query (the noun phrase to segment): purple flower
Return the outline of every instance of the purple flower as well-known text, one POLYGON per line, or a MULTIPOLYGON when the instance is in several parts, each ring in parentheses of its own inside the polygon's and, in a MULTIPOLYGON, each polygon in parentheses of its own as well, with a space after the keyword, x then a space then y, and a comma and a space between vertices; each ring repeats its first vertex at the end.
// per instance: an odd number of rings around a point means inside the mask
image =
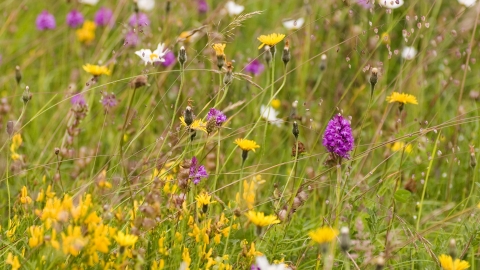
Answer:
POLYGON ((197 0, 198 10, 199 13, 205 13, 207 12, 209 8, 207 3, 206 0, 197 0))
POLYGON ((354 147, 354 140, 351 129, 350 122, 348 121, 339 114, 333 117, 329 122, 326 128, 323 138, 323 144, 329 152, 333 153, 340 157, 349 159, 349 153, 354 147))
POLYGON ((364 8, 366 9, 370 9, 372 6, 372 2, 375 0, 357 0, 357 4, 358 4, 364 8))
POLYGON ((45 10, 41 13, 39 14, 36 20, 36 25, 37 29, 42 31, 44 30, 51 29, 55 29, 56 25, 55 19, 53 15, 49 13, 45 10))
POLYGON ((199 184, 202 178, 206 178, 208 177, 208 173, 207 173, 205 168, 203 165, 199 166, 198 165, 198 161, 196 157, 192 157, 189 175, 195 185, 199 184))
POLYGON ((118 103, 118 102, 113 92, 109 94, 104 92, 101 100, 100 101, 106 111, 108 111, 112 108, 116 106, 118 103))
POLYGON ((150 21, 145 13, 135 13, 131 15, 129 19, 129 25, 132 27, 142 26, 146 26, 150 25, 150 21))
POLYGON ((76 28, 81 25, 83 24, 84 20, 83 14, 76 10, 72 10, 67 14, 66 19, 67 24, 72 28, 76 28))
POLYGON ((104 7, 101 7, 96 13, 94 17, 94 20, 97 25, 101 26, 105 26, 111 23, 112 21, 113 14, 112 10, 109 9, 104 7))
POLYGON ((211 108, 208 113, 207 116, 207 121, 208 121, 213 118, 214 119, 216 120, 216 124, 217 126, 221 126, 227 119, 227 117, 221 111, 214 108, 211 108))
POLYGON ((164 57, 165 61, 160 63, 164 66, 167 67, 175 63, 176 59, 175 55, 172 51, 168 51, 164 57))
POLYGON ((251 266, 251 270, 261 270, 257 265, 253 264, 251 266))
POLYGON ((248 72, 252 73, 254 75, 258 75, 258 74, 262 73, 265 67, 264 66, 258 59, 255 59, 249 63, 245 68, 245 71, 248 72))
POLYGON ((84 106, 86 105, 86 101, 84 97, 80 92, 79 94, 75 94, 71 99, 71 104, 75 106, 75 105, 84 106))
POLYGON ((124 41, 126 46, 133 47, 135 47, 138 43, 139 39, 137 34, 133 31, 129 31, 125 36, 125 40, 124 41))

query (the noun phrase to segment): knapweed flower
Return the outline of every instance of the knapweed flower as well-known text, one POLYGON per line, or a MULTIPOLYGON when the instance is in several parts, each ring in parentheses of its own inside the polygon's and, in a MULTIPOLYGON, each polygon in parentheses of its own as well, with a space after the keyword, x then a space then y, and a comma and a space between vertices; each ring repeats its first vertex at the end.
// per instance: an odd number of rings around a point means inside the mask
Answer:
POLYGON ((96 65, 87 64, 83 66, 83 68, 84 70, 94 76, 106 75, 110 75, 111 73, 111 72, 106 66, 102 66, 96 65))
POLYGON ((402 151, 404 148, 405 153, 411 153, 413 148, 411 144, 406 145, 405 143, 400 141, 397 141, 393 143, 390 148, 391 148, 391 150, 395 152, 402 151))
POLYGON ((209 8, 207 3, 206 0, 197 0, 197 8, 199 13, 205 13, 207 12, 209 8))
POLYGON ((249 63, 245 68, 245 71, 250 73, 255 76, 256 75, 258 75, 264 71, 265 67, 258 59, 255 59, 249 63))
POLYGON ((262 105, 260 109, 260 113, 262 118, 263 118, 267 121, 278 126, 279 126, 283 123, 283 119, 279 118, 277 118, 278 113, 279 114, 272 106, 268 106, 262 105))
POLYGON ((276 215, 272 215, 264 216, 266 215, 262 212, 258 212, 251 210, 245 214, 250 222, 259 227, 263 227, 272 225, 280 223, 280 221, 277 217, 276 215))
POLYGON ((284 34, 280 34, 275 33, 267 35, 262 35, 257 38, 262 44, 257 48, 260 49, 264 46, 267 45, 271 47, 273 47, 274 46, 285 38, 285 36, 284 34))
POLYGON ((239 138, 237 139, 236 139, 234 143, 244 151, 251 151, 255 152, 255 148, 256 149, 261 147, 255 142, 256 141, 239 138))
POLYGON ((451 256, 443 254, 439 256, 439 259, 441 266, 444 270, 464 270, 469 268, 470 266, 470 264, 466 261, 458 259, 453 260, 451 256))
POLYGON ((159 43, 156 50, 153 51, 153 52, 149 49, 141 49, 140 51, 136 51, 135 54, 139 56, 144 62, 145 60, 145 66, 149 63, 154 64, 152 63, 159 62, 164 62, 165 60, 164 58, 165 54, 170 50, 166 49, 164 51, 165 44, 161 43, 159 43))
POLYGON ((20 269, 21 265, 19 261, 18 256, 12 256, 14 255, 10 252, 9 252, 6 259, 5 264, 7 264, 11 265, 11 269, 13 270, 17 270, 20 269))
POLYGON ((92 5, 92 6, 97 4, 99 1, 100 0, 79 0, 80 3, 85 4, 92 5))
POLYGON ((165 61, 161 63, 164 67, 166 67, 170 66, 175 63, 176 59, 176 58, 175 54, 171 51, 169 51, 165 54, 164 59, 165 61))
POLYGON ((350 122, 338 114, 333 117, 329 122, 326 128, 323 138, 323 146, 325 146, 329 152, 341 158, 350 158, 349 153, 354 147, 354 140, 351 129, 350 122))
POLYGON ((96 13, 94 17, 94 20, 97 25, 102 26, 106 26, 110 24, 111 24, 112 20, 113 14, 112 10, 105 7, 101 7, 96 13))
POLYGON ((129 25, 132 27, 142 26, 146 26, 150 25, 150 21, 145 13, 134 13, 130 16, 129 21, 129 25))
POLYGON ((81 29, 76 30, 77 39, 81 42, 87 44, 91 43, 95 38, 95 36, 96 24, 92 21, 86 20, 88 21, 85 21, 81 29))
POLYGON ((475 5, 476 4, 476 0, 458 0, 459 3, 467 7, 471 7, 475 5))
POLYGON ((204 166, 202 165, 198 165, 198 161, 196 157, 193 157, 191 161, 191 164, 189 174, 189 178, 193 180, 191 181, 196 185, 200 183, 201 179, 208 178, 208 174, 204 166))
POLYGON ((49 12, 45 10, 41 12, 36 19, 36 25, 37 29, 42 31, 44 30, 51 29, 55 29, 56 25, 56 22, 54 17, 52 14, 48 13, 49 12))
POLYGON ((208 113, 207 116, 207 121, 214 120, 217 126, 221 126, 227 119, 226 115, 221 112, 221 111, 214 108, 211 108, 208 113))
POLYGON ((145 11, 149 11, 153 10, 153 9, 155 5, 155 0, 139 0, 137 1, 137 5, 139 9, 140 10, 145 11))
POLYGON ((309 237, 314 241, 319 244, 323 244, 330 243, 335 240, 338 234, 338 230, 328 227, 322 227, 308 233, 309 237))
POLYGON ((402 58, 404 58, 406 60, 410 60, 414 59, 417 53, 417 51, 414 47, 410 47, 406 46, 408 47, 404 47, 402 51, 402 58))
POLYGON ((80 12, 76 10, 73 10, 69 12, 66 17, 66 21, 69 27, 73 28, 77 28, 78 26, 82 25, 84 21, 84 17, 81 12, 80 12))
POLYGON ((116 241, 121 247, 127 247, 135 245, 136 241, 138 240, 138 236, 126 233, 124 233, 120 231, 118 231, 118 233, 113 237, 116 241))
POLYGON ((256 265, 252 265, 251 268, 251 270, 289 270, 292 268, 286 267, 288 266, 282 263, 276 264, 270 264, 265 256, 257 256, 256 259, 256 265))
POLYGON ((76 105, 80 106, 84 106, 86 105, 86 101, 84 97, 81 93, 77 93, 79 94, 75 94, 71 99, 71 104, 75 106, 76 105))
POLYGON ((244 6, 236 4, 234 1, 228 1, 225 6, 226 9, 229 15, 232 16, 238 15, 243 12, 244 8, 244 6))
POLYGON ((125 36, 124 42, 126 46, 133 47, 134 47, 138 44, 139 40, 139 36, 134 32, 136 31, 130 30, 125 36))
POLYGON ((295 30, 300 29, 303 25, 305 21, 303 17, 301 17, 301 18, 289 20, 283 21, 282 23, 285 28, 289 30, 295 30))
POLYGON ((110 111, 113 107, 117 106, 118 102, 114 93, 111 93, 109 94, 105 92, 102 94, 102 98, 100 101, 102 105, 106 111, 110 111))
POLYGON ((386 8, 393 9, 399 8, 399 7, 403 6, 404 2, 404 0, 378 0, 379 4, 384 7, 386 8))
POLYGON ((418 103, 416 97, 412 95, 403 93, 393 92, 391 95, 386 98, 386 102, 387 101, 390 103, 396 102, 404 104, 408 104, 408 103, 417 105, 418 103))

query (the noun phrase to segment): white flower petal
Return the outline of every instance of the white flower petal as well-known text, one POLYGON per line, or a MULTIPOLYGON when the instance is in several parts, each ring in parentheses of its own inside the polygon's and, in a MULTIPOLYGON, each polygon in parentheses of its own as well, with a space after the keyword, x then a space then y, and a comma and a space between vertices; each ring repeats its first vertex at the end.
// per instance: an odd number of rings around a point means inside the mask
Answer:
POLYGON ((403 6, 404 2, 404 0, 378 0, 379 4, 384 7, 391 9, 395 9, 400 7, 403 6))
POLYGON ((138 8, 143 11, 149 11, 153 10, 153 9, 155 5, 155 1, 153 0, 138 0, 137 3, 138 8))
POLYGON ((476 0, 458 0, 459 3, 466 6, 467 7, 471 7, 475 5, 476 4, 476 0))
POLYGON ((85 4, 92 5, 96 5, 99 1, 100 0, 79 0, 80 3, 85 4))
POLYGON ((305 21, 304 18, 298 18, 300 19, 292 20, 288 20, 283 22, 283 26, 289 30, 294 30, 298 29, 302 27, 305 21))
POLYGON ((402 58, 404 58, 406 60, 413 60, 417 53, 417 50, 413 47, 404 47, 402 51, 402 58))
POLYGON ((240 5, 238 5, 233 1, 228 1, 225 6, 230 16, 234 16, 239 14, 243 12, 244 10, 244 6, 240 5))

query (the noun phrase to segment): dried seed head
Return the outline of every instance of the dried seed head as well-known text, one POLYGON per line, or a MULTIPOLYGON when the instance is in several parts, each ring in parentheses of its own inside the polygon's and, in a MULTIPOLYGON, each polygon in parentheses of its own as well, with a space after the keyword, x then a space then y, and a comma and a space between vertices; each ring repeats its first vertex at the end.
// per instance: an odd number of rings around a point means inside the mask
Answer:
POLYGON ((187 56, 186 51, 184 46, 183 45, 180 49, 178 57, 178 60, 183 67, 184 63, 187 61, 187 56))
POLYGON ((268 66, 269 66, 273 58, 272 51, 270 50, 270 46, 266 45, 264 47, 264 59, 268 66))
POLYGON ((473 168, 475 168, 477 163, 475 155, 475 149, 473 145, 471 145, 469 146, 470 156, 470 166, 473 168))
POLYGON ((345 253, 349 250, 350 246, 350 238, 349 231, 348 227, 342 227, 340 231, 340 241, 339 239, 341 250, 345 253))
POLYGON ((24 103, 25 104, 29 102, 32 98, 32 95, 29 90, 29 86, 26 86, 25 90, 24 91, 22 96, 22 100, 24 103))
POLYGON ((20 84, 22 77, 21 71, 19 66, 16 66, 15 69, 15 77, 17 84, 20 84))
POLYGON ((283 222, 287 220, 288 216, 287 210, 283 209, 281 209, 278 213, 278 218, 283 222))
POLYGON ((130 81, 130 86, 135 89, 138 88, 145 86, 148 84, 148 79, 146 75, 139 75, 130 81))
POLYGON ((228 85, 232 82, 233 78, 233 66, 232 62, 227 62, 227 71, 223 80, 224 85, 228 85))
POLYGON ((376 68, 372 68, 371 73, 370 79, 370 83, 372 88, 373 89, 377 83, 378 79, 378 69, 376 68))
POLYGON ((288 39, 285 43, 285 44, 283 52, 282 59, 285 65, 290 61, 290 52, 289 47, 289 43, 288 39))
POLYGON ((54 150, 55 155, 58 155, 60 151, 61 150, 57 147, 55 147, 54 150))
POLYGON ((221 70, 225 63, 226 58, 224 54, 222 55, 217 55, 217 67, 221 70))
POLYGON ((14 122, 10 120, 10 121, 7 122, 6 131, 9 136, 12 136, 14 131, 14 122))

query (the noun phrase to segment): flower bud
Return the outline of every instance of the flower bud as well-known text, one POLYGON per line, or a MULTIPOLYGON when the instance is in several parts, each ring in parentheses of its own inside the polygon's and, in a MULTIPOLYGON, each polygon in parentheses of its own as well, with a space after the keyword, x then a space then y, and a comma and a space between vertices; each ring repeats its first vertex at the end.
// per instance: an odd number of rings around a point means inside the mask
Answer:
POLYGON ((384 269, 385 263, 385 258, 384 260, 383 256, 379 255, 381 256, 377 257, 376 262, 376 270, 380 270, 384 269))
POLYGON ((225 63, 225 57, 226 59, 225 55, 217 55, 217 67, 221 70, 225 63))
POLYGON ((340 231, 340 241, 339 239, 341 250, 345 253, 349 250, 350 246, 350 238, 349 231, 348 227, 342 227, 340 231))
POLYGON ((193 112, 192 108, 189 106, 187 106, 184 112, 184 120, 187 126, 189 126, 193 123, 194 119, 193 112))
POLYGON ((473 145, 471 145, 469 146, 470 150, 469 148, 470 154, 470 166, 473 168, 475 168, 477 163, 475 155, 475 149, 473 145))
POLYGON ((227 71, 226 73, 223 81, 224 85, 229 85, 233 80, 233 66, 231 62, 228 62, 227 65, 227 71))
POLYGON ((14 131, 14 121, 10 121, 12 120, 8 121, 6 127, 6 131, 9 136, 12 136, 14 131))
POLYGON ((320 71, 324 71, 327 67, 327 55, 323 54, 321 56, 321 60, 319 68, 320 68, 320 71))
POLYGON ((183 67, 184 63, 187 61, 187 56, 186 51, 184 46, 183 45, 180 49, 178 57, 178 60, 183 67))
POLYGON ((370 79, 371 89, 371 95, 373 95, 373 91, 376 84, 377 84, 378 78, 378 69, 376 68, 372 68, 371 73, 370 79))
POLYGON ((294 121, 293 124, 292 132, 296 139, 298 139, 299 134, 299 130, 298 125, 296 121, 294 121))
POLYGON ((15 71, 15 77, 17 84, 19 84, 22 78, 22 73, 21 75, 20 67, 18 66, 16 66, 15 71))
POLYGON ((139 75, 130 81, 130 86, 135 89, 138 88, 145 86, 148 84, 148 80, 146 75, 139 75))
POLYGON ((264 47, 264 59, 268 66, 271 62, 273 58, 272 53, 270 49, 270 46, 266 45, 264 47))
POLYGON ((22 99, 24 103, 25 104, 29 102, 31 100, 32 96, 32 95, 29 90, 29 86, 26 86, 24 93, 23 91, 22 99))
POLYGON ((288 39, 285 43, 284 49, 283 52, 282 59, 285 65, 290 61, 290 54, 289 47, 289 43, 288 39))
POLYGON ((457 253, 456 240, 452 238, 452 239, 449 240, 449 254, 452 258, 454 261, 457 256, 457 253))
POLYGON ((168 14, 170 12, 171 8, 171 1, 167 1, 166 6, 166 14, 168 14))

